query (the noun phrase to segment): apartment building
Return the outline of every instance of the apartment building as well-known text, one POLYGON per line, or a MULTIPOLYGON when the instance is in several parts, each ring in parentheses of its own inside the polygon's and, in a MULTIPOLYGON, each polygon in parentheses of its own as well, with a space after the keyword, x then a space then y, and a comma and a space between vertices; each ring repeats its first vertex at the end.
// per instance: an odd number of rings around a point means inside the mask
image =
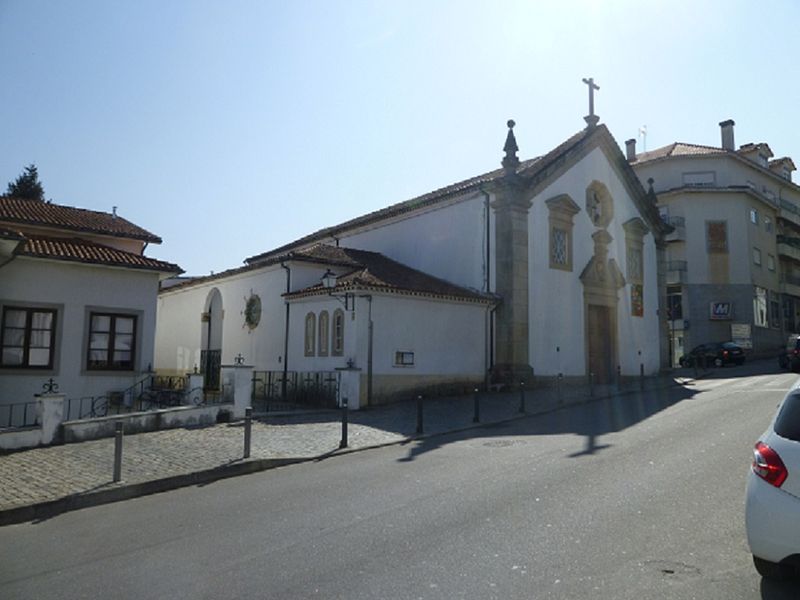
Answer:
POLYGON ((788 333, 800 331, 800 187, 792 182, 793 162, 789 157, 776 158, 767 143, 748 143, 736 148, 734 140, 734 120, 720 122, 721 145, 717 147, 677 142, 652 151, 636 154, 635 140, 627 140, 626 156, 642 183, 656 193, 661 217, 675 228, 667 237, 666 263, 670 355, 674 366, 682 354, 701 343, 734 340, 756 357, 777 353, 788 333))

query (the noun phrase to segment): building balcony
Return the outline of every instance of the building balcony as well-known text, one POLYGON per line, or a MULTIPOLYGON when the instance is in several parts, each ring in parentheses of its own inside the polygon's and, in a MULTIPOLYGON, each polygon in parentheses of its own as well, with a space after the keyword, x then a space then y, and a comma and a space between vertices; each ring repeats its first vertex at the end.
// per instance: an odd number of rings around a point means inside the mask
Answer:
POLYGON ((671 233, 667 234, 666 239, 667 242, 680 241, 686 241, 685 221, 684 217, 674 216, 668 218, 667 221, 674 229, 671 233))
POLYGON ((790 237, 781 235, 777 235, 777 251, 778 255, 792 259, 800 262, 800 238, 790 237))
POLYGON ((778 216, 799 226, 800 226, 800 208, 794 203, 788 200, 781 198, 779 206, 779 211, 778 216))
POLYGON ((666 285, 686 284, 687 280, 687 274, 688 268, 687 261, 683 260, 672 260, 667 261, 666 276, 666 285))
POLYGON ((781 276, 780 289, 781 293, 793 296, 800 298, 800 277, 787 275, 781 276))

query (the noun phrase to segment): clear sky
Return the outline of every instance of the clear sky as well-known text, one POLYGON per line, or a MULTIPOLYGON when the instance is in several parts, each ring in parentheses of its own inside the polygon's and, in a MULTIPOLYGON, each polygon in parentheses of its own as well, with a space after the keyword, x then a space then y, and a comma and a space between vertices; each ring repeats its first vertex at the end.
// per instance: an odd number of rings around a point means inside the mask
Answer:
POLYGON ((508 119, 514 118, 521 159, 542 155, 585 126, 589 98, 583 77, 597 81, 596 111, 620 144, 635 136, 646 124, 648 150, 676 141, 720 145, 719 121, 734 118, 736 143, 767 141, 777 157, 789 155, 800 165, 798 37, 800 2, 595 0, 448 2, 433 0, 358 1, 0 0, 0 194, 28 163, 36 163, 48 199, 57 203, 117 213, 163 238, 163 245, 148 247, 147 255, 177 263, 192 275, 240 266, 244 259, 326 227, 499 167, 508 119))

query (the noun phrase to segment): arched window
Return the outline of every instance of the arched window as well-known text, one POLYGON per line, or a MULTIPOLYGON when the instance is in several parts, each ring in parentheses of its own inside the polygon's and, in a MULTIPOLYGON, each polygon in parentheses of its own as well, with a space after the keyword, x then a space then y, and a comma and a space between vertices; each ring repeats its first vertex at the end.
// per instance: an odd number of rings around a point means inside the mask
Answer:
POLYGON ((306 315, 305 322, 305 356, 314 356, 315 352, 315 331, 316 321, 314 313, 311 312, 306 315))
POLYGON ((318 323, 318 356, 328 356, 329 340, 329 315, 327 311, 322 311, 319 316, 318 323))
POLYGON ((344 310, 338 309, 334 312, 333 319, 333 333, 332 356, 342 356, 344 347, 344 310))

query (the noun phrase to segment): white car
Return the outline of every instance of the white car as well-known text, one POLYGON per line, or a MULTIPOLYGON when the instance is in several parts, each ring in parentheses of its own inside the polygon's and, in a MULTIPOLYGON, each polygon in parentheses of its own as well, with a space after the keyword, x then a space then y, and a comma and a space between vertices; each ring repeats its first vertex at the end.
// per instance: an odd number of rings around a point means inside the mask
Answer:
POLYGON ((786 577, 800 573, 800 492, 800 389, 792 389, 778 407, 778 411, 770 426, 754 447, 754 458, 747 486, 745 518, 747 536, 756 569, 764 577, 777 578, 786 577))

